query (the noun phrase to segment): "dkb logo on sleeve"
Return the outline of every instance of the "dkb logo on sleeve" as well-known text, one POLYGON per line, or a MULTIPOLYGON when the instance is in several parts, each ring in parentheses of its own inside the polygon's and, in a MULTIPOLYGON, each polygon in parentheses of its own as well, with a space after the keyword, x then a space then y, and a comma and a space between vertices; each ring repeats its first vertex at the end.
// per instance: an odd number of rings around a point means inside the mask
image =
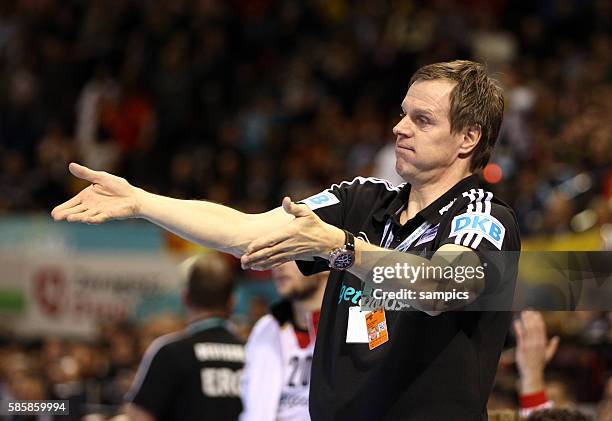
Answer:
POLYGON ((321 208, 340 203, 339 199, 335 195, 327 191, 319 193, 301 201, 300 203, 307 205, 311 210, 315 210, 321 208))
POLYGON ((505 234, 505 227, 496 218, 489 214, 474 212, 468 212, 455 217, 452 222, 451 232, 449 237, 454 237, 466 233, 472 233, 480 235, 488 240, 499 249, 501 250, 502 245, 505 234))

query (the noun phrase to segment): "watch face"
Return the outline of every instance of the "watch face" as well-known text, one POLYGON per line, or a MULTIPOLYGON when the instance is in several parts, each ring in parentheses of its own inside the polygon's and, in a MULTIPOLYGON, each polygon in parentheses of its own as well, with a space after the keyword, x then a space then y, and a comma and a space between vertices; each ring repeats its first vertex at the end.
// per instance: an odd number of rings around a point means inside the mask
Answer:
POLYGON ((354 254, 350 252, 343 252, 345 253, 341 253, 336 256, 333 262, 333 267, 337 269, 346 269, 352 266, 354 259, 354 254))

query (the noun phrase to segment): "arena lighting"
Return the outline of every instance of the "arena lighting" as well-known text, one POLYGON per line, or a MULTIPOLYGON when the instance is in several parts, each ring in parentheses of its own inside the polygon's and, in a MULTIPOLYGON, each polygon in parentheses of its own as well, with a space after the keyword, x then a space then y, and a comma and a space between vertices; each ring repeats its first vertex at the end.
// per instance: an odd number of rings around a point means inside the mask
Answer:
POLYGON ((558 185, 556 189, 564 194, 567 199, 572 199, 580 194, 584 193, 590 189, 593 185, 592 177, 586 173, 580 173, 575 176, 569 179, 558 185))
POLYGON ((591 209, 587 209, 573 216, 570 223, 571 228, 576 232, 583 232, 595 226, 597 220, 597 216, 595 212, 591 209))
POLYGON ((503 173, 502 169, 498 164, 494 163, 490 163, 485 166, 483 172, 484 180, 490 184, 496 184, 501 181, 503 177, 503 173))
POLYGON ((603 245, 602 249, 605 250, 612 250, 612 224, 603 224, 600 230, 600 234, 603 241, 603 245))

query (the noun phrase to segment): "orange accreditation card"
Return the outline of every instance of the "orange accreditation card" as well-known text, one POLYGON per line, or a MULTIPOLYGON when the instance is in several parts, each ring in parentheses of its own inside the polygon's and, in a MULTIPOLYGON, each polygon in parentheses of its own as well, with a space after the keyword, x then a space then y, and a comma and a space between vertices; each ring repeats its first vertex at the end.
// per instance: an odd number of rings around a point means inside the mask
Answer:
POLYGON ((365 316, 368 334, 369 349, 371 350, 387 342, 389 337, 384 309, 382 308, 370 312, 365 316))

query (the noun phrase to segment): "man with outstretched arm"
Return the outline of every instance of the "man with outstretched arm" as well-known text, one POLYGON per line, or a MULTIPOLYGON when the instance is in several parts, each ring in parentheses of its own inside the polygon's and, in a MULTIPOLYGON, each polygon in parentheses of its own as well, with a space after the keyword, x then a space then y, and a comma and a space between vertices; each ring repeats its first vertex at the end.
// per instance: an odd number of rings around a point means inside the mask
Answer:
POLYGON ((214 203, 178 200, 150 194, 117 177, 72 164, 69 171, 93 184, 51 212, 55 219, 96 224, 111 219, 142 217, 192 241, 241 257, 243 267, 263 269, 296 259, 301 271, 308 275, 332 269, 326 286, 312 368, 310 411, 313 420, 487 420, 486 406, 503 342, 511 321, 511 313, 490 311, 447 311, 462 308, 482 309, 481 300, 500 291, 513 292, 517 263, 494 258, 490 252, 521 250, 517 223, 511 208, 479 186, 475 171, 486 166, 496 141, 503 116, 503 95, 496 82, 489 78, 483 65, 468 61, 455 61, 424 66, 413 75, 402 105, 402 117, 393 130, 396 137, 396 170, 407 182, 397 188, 382 180, 361 177, 338 184, 297 204, 285 197, 281 208, 251 216, 214 203), (486 268, 484 278, 460 287, 471 299, 430 299, 428 294, 450 292, 458 281, 441 276, 412 278, 409 283, 417 296, 406 300, 409 312, 386 306, 367 313, 360 308, 378 264, 425 268, 421 273, 443 266, 458 274, 459 267, 486 268))

